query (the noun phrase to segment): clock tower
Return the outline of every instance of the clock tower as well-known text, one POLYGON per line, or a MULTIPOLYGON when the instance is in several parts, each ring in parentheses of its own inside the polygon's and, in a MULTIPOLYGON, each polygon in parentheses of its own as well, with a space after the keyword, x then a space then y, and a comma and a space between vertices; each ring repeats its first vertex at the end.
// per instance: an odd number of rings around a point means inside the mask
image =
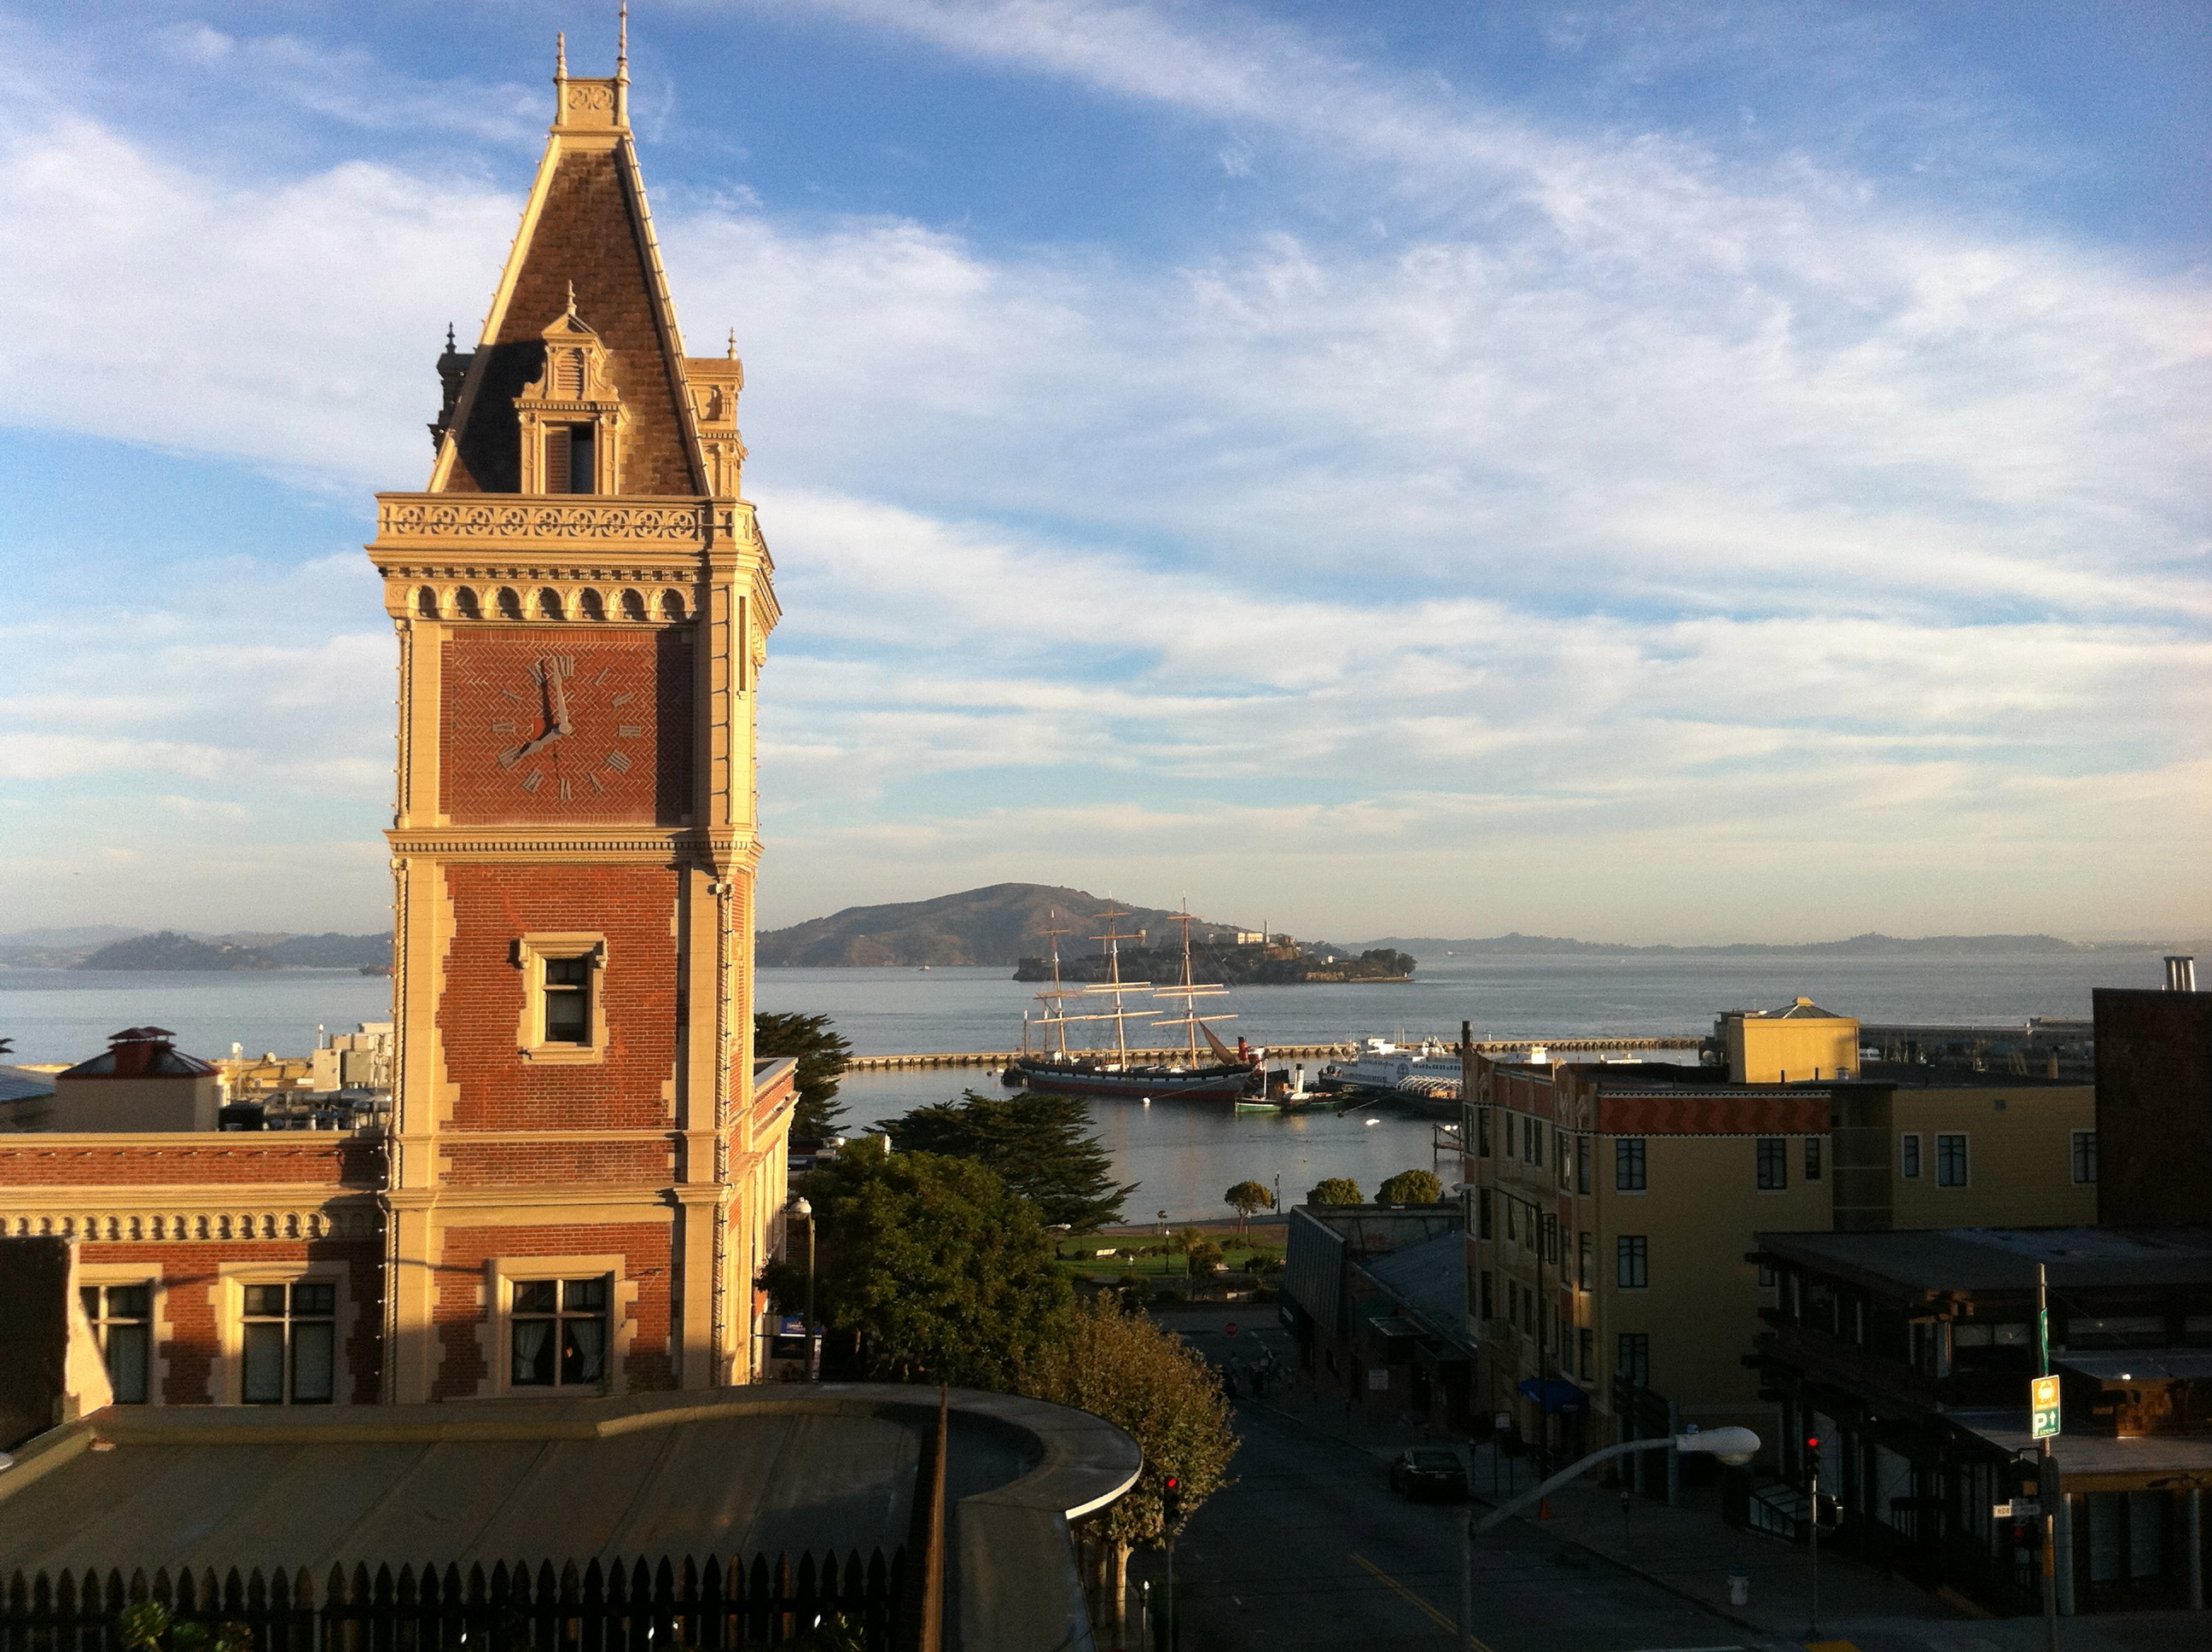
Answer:
POLYGON ((398 1069, 384 1215, 383 1398, 398 1403, 453 1397, 698 1388, 749 1380, 755 1369, 755 1279, 784 1196, 788 1068, 755 1072, 750 1033, 756 824, 754 689, 776 611, 768 551, 739 485, 737 355, 686 357, 665 282, 627 118, 628 77, 575 78, 556 67, 555 123, 477 346, 439 359, 444 393, 427 490, 380 495, 374 561, 399 637, 398 793, 390 846, 396 893, 398 1069))

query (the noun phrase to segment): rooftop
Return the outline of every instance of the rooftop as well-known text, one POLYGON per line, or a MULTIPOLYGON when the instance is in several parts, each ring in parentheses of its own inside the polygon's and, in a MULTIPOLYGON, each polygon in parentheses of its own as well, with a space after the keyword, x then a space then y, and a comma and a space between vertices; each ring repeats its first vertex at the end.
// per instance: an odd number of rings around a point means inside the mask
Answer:
POLYGON ((1455 1343, 1466 1343, 1466 1248, 1463 1235, 1455 1230, 1388 1253, 1361 1264, 1363 1271, 1380 1285, 1392 1302, 1418 1321, 1419 1329, 1455 1343))
POLYGON ((2212 1284, 2212 1229, 2055 1227, 2030 1229, 1956 1229, 1871 1233, 1772 1233, 1756 1236, 1760 1248, 1778 1258, 1863 1284, 1923 1291, 2033 1290, 2037 1263, 2045 1264, 2053 1289, 2212 1284))

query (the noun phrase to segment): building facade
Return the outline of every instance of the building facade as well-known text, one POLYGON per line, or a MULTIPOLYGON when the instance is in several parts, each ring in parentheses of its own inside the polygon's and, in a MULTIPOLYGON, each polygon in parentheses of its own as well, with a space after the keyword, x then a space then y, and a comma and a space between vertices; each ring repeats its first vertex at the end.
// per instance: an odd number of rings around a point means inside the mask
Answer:
POLYGON ((556 75, 556 120, 477 348, 447 350, 428 486, 380 496, 373 560, 399 642, 398 788, 390 846, 395 896, 393 1105, 388 1126, 314 1134, 155 1131, 28 1136, 0 1141, 0 1220, 6 1232, 76 1237, 84 1306, 100 1337, 148 1347, 143 1399, 174 1403, 413 1402, 459 1397, 703 1388, 749 1380, 757 1367, 756 1279, 784 1195, 792 1064, 756 1064, 751 1052, 756 686, 776 612, 768 551, 739 488, 738 360, 684 355, 627 124, 627 70, 605 79, 556 75))
POLYGON ((1771 1409, 1746 1359, 1776 1298, 1772 1272, 1748 1259, 1758 1232, 1876 1230, 1985 1222, 2073 1224, 2094 1219, 2097 1189, 2094 1098, 2089 1087, 2026 1077, 1931 1069, 1825 1082, 1730 1083, 1719 1070, 1644 1063, 1502 1063, 1470 1050, 1463 1087, 1468 1328, 1480 1345, 1474 1410, 1511 1415, 1520 1436, 1562 1452, 1689 1423, 1771 1429, 1771 1409))

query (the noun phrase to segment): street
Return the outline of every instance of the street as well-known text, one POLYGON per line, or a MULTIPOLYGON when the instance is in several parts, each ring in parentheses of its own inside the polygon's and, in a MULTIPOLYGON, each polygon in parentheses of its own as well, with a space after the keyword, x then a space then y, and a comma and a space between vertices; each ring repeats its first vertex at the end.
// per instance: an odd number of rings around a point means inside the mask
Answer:
MULTIPOLYGON (((1237 1423, 1243 1442, 1231 1468, 1237 1484, 1209 1500, 1192 1518, 1176 1556, 1183 1593, 1182 1652, 1229 1652, 1232 1649, 1418 1649, 1429 1652, 1451 1646, 1459 1579, 1456 1538, 1467 1506, 1408 1503, 1389 1490, 1386 1458, 1323 1433, 1296 1418, 1304 1398, 1279 1389, 1268 1401, 1240 1401, 1237 1423)), ((1741 1631, 1643 1580, 1514 1522, 1481 1540, 1475 1564, 1475 1631, 1488 1652, 1641 1652, 1644 1649, 1722 1649, 1746 1644, 1741 1631)), ((1210 1321, 1174 1326, 1217 1359, 1230 1348, 1216 1312, 1210 1321)), ((1248 1323, 1243 1338, 1274 1343, 1279 1358, 1290 1351, 1278 1330, 1248 1323)), ((1133 1576, 1158 1579, 1161 1558, 1145 1552, 1133 1566, 1133 1576)))

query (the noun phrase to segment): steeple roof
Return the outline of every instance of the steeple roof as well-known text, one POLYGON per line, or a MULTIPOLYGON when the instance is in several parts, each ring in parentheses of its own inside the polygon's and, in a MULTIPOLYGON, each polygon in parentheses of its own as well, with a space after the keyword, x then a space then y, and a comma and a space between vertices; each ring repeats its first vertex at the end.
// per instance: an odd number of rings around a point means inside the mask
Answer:
POLYGON ((620 494, 693 496, 708 491, 707 468, 684 384, 682 347, 652 227, 627 116, 628 70, 621 58, 612 79, 572 78, 566 74, 564 51, 556 72, 556 115, 523 216, 429 483, 433 492, 512 493, 520 488, 521 470, 516 398, 544 372, 547 331, 571 313, 604 343, 622 405, 620 494))

